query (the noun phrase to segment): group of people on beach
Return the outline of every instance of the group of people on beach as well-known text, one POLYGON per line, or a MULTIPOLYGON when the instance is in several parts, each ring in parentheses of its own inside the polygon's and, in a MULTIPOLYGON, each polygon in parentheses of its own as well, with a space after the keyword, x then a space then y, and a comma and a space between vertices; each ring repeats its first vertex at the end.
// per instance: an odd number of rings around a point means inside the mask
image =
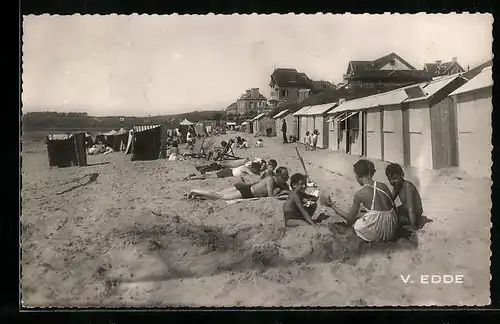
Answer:
MULTIPOLYGON (((222 167, 213 175, 218 178, 233 177, 240 178, 239 182, 227 189, 220 191, 194 189, 189 192, 188 198, 202 197, 207 198, 229 200, 268 197, 287 197, 283 209, 284 221, 286 227, 309 225, 315 226, 325 219, 321 217, 313 218, 318 202, 331 209, 342 218, 347 226, 352 226, 357 236, 367 242, 392 240, 396 234, 398 227, 408 225, 415 229, 419 227, 423 211, 420 195, 417 189, 413 183, 405 179, 402 167, 398 164, 392 163, 387 166, 385 172, 392 190, 384 183, 375 181, 373 177, 376 171, 374 163, 366 159, 362 159, 355 163, 353 167, 356 179, 361 188, 354 194, 350 208, 346 211, 338 207, 331 197, 323 195, 317 197, 307 193, 308 183, 307 177, 301 173, 296 173, 289 177, 289 170, 285 167, 278 167, 276 160, 265 161, 260 158, 238 166, 230 167, 222 167), (260 175, 259 181, 251 183, 245 183, 244 176, 248 174, 260 175), (395 202, 398 197, 402 205, 397 207, 395 202)), ((201 176, 206 179, 206 175, 201 176)))

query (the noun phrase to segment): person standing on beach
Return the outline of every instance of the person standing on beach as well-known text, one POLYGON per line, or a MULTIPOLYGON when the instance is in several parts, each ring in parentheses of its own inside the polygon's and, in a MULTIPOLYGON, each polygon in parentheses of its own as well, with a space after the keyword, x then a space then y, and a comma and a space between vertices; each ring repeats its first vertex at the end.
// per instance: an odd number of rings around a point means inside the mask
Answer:
POLYGON ((232 200, 237 199, 247 199, 261 197, 274 197, 283 195, 289 193, 289 187, 287 183, 289 176, 288 169, 284 167, 279 167, 276 171, 276 175, 264 178, 253 184, 239 183, 227 189, 218 192, 212 190, 194 189, 189 192, 188 199, 196 197, 202 197, 212 199, 232 200))
POLYGON ((319 132, 318 130, 314 130, 313 132, 312 139, 312 150, 316 150, 318 140, 319 132))
POLYGON ((282 127, 281 129, 283 137, 283 143, 288 143, 287 134, 287 125, 285 119, 283 119, 282 127))
POLYGON ((308 131, 306 131, 305 138, 304 137, 304 142, 306 150, 307 151, 308 151, 311 144, 311 139, 310 132, 308 131))

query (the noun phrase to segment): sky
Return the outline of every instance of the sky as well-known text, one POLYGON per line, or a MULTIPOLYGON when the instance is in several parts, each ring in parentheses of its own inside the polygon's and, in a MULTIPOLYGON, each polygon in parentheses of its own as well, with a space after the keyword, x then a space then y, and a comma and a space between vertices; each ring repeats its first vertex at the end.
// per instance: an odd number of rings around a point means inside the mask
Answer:
POLYGON ((340 82, 350 60, 374 60, 393 51, 418 69, 422 69, 425 62, 450 61, 455 56, 464 68, 477 66, 492 57, 492 16, 487 14, 347 15, 254 15, 239 15, 107 15, 97 16, 83 15, 61 16, 53 15, 23 16, 22 91, 23 111, 85 112, 94 116, 134 116, 165 115, 199 110, 221 110, 228 106, 249 88, 259 88, 262 94, 269 98, 270 75, 276 67, 297 69, 313 79, 340 82))

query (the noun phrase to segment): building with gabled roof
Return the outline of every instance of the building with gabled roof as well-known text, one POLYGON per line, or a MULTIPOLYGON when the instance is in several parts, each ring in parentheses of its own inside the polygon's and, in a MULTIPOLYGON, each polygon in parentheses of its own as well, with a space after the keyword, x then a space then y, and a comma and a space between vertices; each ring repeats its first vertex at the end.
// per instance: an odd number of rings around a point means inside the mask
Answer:
POLYGON ((391 53, 371 61, 349 61, 344 80, 347 84, 345 86, 350 88, 359 89, 372 89, 374 94, 406 86, 412 84, 428 81, 432 79, 431 73, 423 70, 416 70, 412 65, 395 53, 391 53))
POLYGON ((448 62, 437 61, 434 63, 426 63, 423 70, 430 73, 434 77, 444 76, 449 75, 453 75, 459 73, 466 72, 463 68, 458 62, 456 57, 452 57, 452 61, 448 62))

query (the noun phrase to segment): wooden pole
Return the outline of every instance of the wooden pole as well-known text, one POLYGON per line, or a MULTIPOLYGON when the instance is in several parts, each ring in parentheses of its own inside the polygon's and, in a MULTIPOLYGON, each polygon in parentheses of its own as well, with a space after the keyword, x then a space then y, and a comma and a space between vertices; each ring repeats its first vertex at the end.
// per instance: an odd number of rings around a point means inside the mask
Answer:
POLYGON ((309 178, 305 164, 302 157, 301 156, 297 147, 296 145, 295 148, 295 149, 299 159, 303 167, 306 178, 306 180, 309 180, 309 178))

